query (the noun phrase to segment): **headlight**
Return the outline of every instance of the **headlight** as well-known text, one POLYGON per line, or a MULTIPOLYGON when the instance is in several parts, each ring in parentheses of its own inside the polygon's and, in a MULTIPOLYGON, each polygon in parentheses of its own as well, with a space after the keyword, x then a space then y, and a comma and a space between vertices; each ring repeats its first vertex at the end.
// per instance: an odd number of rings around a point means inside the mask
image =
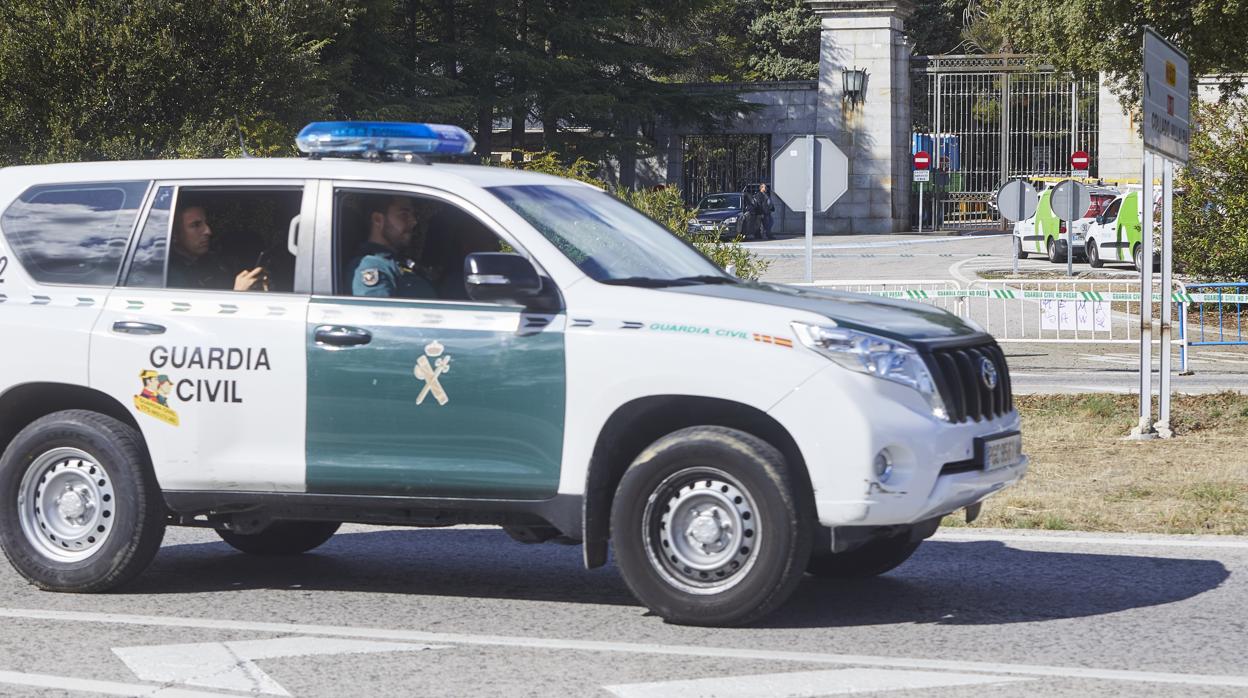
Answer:
POLYGON ((932 378, 921 356, 912 348, 904 344, 878 336, 834 326, 816 325, 794 322, 792 326, 799 340, 807 347, 825 356, 844 368, 902 384, 919 392, 926 400, 933 416, 943 420, 948 418, 946 409, 932 378))
POLYGON ((737 222, 738 216, 734 216, 723 219, 722 223, 726 225, 733 224, 737 222))

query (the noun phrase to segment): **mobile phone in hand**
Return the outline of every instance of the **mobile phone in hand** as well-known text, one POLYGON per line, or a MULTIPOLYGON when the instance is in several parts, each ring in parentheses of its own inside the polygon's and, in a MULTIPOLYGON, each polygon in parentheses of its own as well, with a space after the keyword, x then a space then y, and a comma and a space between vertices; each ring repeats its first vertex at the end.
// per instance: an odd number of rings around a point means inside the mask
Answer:
POLYGON ((272 256, 269 250, 262 250, 259 254, 252 268, 260 267, 267 268, 270 264, 272 260, 272 256))

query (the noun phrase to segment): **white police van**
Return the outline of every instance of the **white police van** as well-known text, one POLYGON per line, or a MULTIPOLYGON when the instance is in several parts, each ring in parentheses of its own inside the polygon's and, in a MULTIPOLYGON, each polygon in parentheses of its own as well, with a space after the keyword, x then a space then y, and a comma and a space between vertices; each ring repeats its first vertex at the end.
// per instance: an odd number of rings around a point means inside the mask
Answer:
POLYGON ((212 527, 229 544, 249 554, 295 554, 316 548, 344 522, 420 526, 499 524, 521 541, 582 541, 586 566, 604 565, 609 541, 627 585, 656 614, 678 623, 717 625, 748 623, 780 605, 805 573, 828 577, 876 575, 901 564, 951 511, 977 515, 983 498, 1019 480, 1027 469, 1004 356, 991 337, 938 308, 898 301, 736 280, 652 221, 603 192, 577 182, 505 168, 423 163, 411 151, 471 152, 472 140, 458 129, 406 124, 332 123, 309 125, 299 140, 310 158, 86 163, 6 168, 0 171, 0 541, 13 567, 41 589, 75 592, 109 591, 137 575, 153 558, 169 525, 212 527), (394 264, 422 277, 434 293, 420 299, 353 293, 379 276, 354 267, 379 230, 407 236, 394 264))

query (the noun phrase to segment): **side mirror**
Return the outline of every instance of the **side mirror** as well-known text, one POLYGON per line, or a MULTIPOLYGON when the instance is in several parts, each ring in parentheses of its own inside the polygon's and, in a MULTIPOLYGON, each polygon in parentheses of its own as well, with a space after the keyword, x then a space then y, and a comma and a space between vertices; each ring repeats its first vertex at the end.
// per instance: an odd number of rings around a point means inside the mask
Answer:
POLYGON ((542 291, 542 282, 534 266, 525 258, 515 253, 470 253, 464 261, 465 285, 468 296, 474 301, 485 302, 512 302, 523 305, 542 291))

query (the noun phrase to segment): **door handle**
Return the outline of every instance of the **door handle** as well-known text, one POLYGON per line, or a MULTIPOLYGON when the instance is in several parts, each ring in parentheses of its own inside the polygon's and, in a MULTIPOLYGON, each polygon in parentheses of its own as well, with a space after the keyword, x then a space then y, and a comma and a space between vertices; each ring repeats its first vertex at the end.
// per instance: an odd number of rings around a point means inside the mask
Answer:
POLYGON ((132 321, 120 321, 114 323, 112 327, 113 331, 119 333, 139 335, 157 335, 165 333, 166 329, 164 326, 156 324, 132 321))
POLYGON ((363 329, 351 327, 326 325, 316 327, 314 338, 317 344, 343 347, 364 345, 370 342, 372 337, 371 333, 363 329))

